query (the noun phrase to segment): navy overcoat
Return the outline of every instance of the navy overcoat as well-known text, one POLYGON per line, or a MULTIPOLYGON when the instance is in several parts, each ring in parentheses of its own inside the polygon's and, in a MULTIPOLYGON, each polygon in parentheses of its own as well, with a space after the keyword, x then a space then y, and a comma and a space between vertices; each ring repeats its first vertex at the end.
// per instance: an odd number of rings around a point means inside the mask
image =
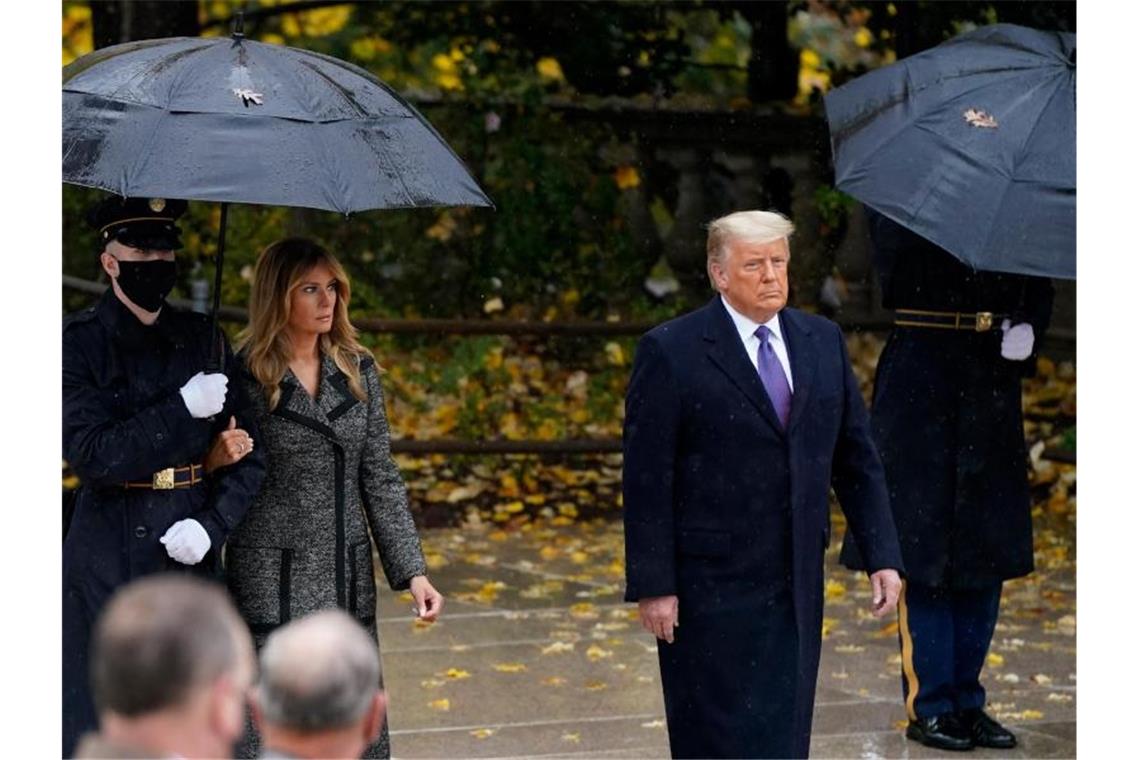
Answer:
POLYGON ((789 350, 794 392, 788 428, 784 431, 719 295, 705 307, 652 329, 639 341, 626 402, 623 487, 627 574, 626 601, 671 594, 679 596, 679 623, 673 644, 658 641, 671 748, 674 757, 807 757, 822 626, 824 552, 829 540, 829 490, 833 485, 870 569, 903 568, 880 461, 870 437, 868 417, 839 328, 833 322, 788 308, 780 312, 781 329, 789 350))

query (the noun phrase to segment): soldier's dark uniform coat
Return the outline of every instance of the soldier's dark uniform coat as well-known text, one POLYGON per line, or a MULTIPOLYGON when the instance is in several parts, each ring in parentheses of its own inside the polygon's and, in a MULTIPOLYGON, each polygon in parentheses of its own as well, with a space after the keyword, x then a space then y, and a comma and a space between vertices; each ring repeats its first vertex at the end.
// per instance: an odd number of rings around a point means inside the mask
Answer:
POLYGON ((214 435, 225 427, 231 413, 256 442, 259 436, 227 349, 228 386, 225 409, 212 420, 192 418, 178 390, 207 364, 211 345, 209 321, 204 316, 164 306, 154 326, 143 326, 109 289, 95 306, 66 318, 63 330, 63 454, 81 481, 73 519, 63 545, 63 752, 69 756, 80 734, 97 727, 88 687, 88 643, 93 622, 113 590, 134 578, 162 571, 186 571, 220 578, 219 551, 226 537, 244 515, 264 476, 264 458, 258 446, 237 464, 221 469, 198 485, 170 490, 123 489, 124 481, 149 481, 157 470, 203 462, 214 435), (188 517, 200 522, 211 539, 211 550, 197 566, 185 566, 170 559, 159 539, 172 524, 188 517))
MULTIPOLYGON (((979 332, 947 329, 896 327, 889 337, 878 364, 872 407, 872 432, 882 459, 904 561, 910 582, 932 587, 983 588, 1033 570, 1032 538, 1021 405, 1021 377, 1035 374, 1035 356, 1016 362, 1001 357, 1002 330, 979 332)), ((867 209, 875 256, 886 308, 970 312, 987 311, 1011 316, 1011 322, 1030 322, 1038 345, 1049 323, 1053 293, 1049 279, 975 271, 945 251, 880 214, 867 209)), ((844 542, 840 560, 853 569, 863 566, 856 546, 848 537, 844 542)))
MULTIPOLYGON (((275 628, 303 615, 327 608, 343 608, 377 639, 377 601, 372 547, 375 540, 384 573, 393 589, 408 589, 412 577, 426 574, 426 566, 401 474, 391 455, 389 430, 377 368, 370 356, 361 359, 361 380, 368 398, 360 401, 350 390, 347 377, 326 354, 322 360, 317 396, 314 400, 292 372, 287 370, 279 385, 282 392, 277 406, 270 412, 262 387, 247 373, 246 389, 256 414, 269 462, 264 486, 226 547, 226 578, 237 607, 250 626, 258 650, 275 628)), ((385 725, 378 740, 365 749, 364 757, 389 757, 388 731, 385 725)), ((237 756, 258 757, 258 740, 250 724, 237 756)))

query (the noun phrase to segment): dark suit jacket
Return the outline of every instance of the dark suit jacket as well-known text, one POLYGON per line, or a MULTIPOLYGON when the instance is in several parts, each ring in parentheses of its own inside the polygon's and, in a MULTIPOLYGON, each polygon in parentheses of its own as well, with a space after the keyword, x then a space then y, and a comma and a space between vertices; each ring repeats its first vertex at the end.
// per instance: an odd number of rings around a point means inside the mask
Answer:
MULTIPOLYGON (((675 645, 659 642, 674 755, 806 755, 820 643, 824 551, 829 540, 828 488, 834 487, 869 569, 903 568, 879 458, 870 437, 868 417, 839 327, 827 320, 787 308, 780 313, 781 330, 788 347, 795 390, 787 432, 783 429, 719 295, 704 308, 654 328, 639 342, 626 403, 623 489, 626 543, 627 601, 674 594, 679 597, 681 620, 675 645), (740 701, 753 705, 781 701, 794 707, 792 715, 770 714, 767 727, 751 734, 738 728, 764 723, 764 717, 734 714, 734 706, 682 703, 698 684, 709 694, 741 679, 740 664, 707 659, 709 647, 732 652, 736 636, 765 636, 786 623, 773 640, 785 642, 774 651, 756 652, 751 660, 794 659, 793 694, 743 692, 740 701), (791 594, 787 621, 781 622, 769 607, 780 593, 791 594), (674 733, 675 717, 687 723, 683 737, 674 733), (686 636, 695 641, 708 634, 699 647, 686 651, 686 636)), ((762 661, 756 670, 757 690, 769 690, 762 661)))

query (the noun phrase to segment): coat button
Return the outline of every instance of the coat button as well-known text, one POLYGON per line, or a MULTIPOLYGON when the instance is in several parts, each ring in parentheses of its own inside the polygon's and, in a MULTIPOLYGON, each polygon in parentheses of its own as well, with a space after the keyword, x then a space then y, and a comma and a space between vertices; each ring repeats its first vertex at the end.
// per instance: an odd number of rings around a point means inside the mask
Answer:
POLYGON ((139 525, 135 529, 135 536, 140 539, 145 538, 148 533, 148 529, 144 526, 139 525))
POLYGON ((155 435, 156 440, 160 441, 164 439, 164 437, 163 433, 159 432, 155 435))

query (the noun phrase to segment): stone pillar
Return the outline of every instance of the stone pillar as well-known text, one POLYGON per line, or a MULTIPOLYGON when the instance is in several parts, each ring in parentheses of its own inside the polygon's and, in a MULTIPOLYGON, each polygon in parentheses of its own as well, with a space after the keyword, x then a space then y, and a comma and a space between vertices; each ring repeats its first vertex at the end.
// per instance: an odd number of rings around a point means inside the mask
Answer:
POLYGON ((693 295, 708 291, 705 250, 706 232, 703 226, 708 222, 704 193, 704 180, 708 167, 708 153, 694 148, 675 148, 659 151, 659 157, 675 167, 679 173, 677 189, 677 201, 674 213, 674 223, 664 243, 666 260, 683 287, 693 295))
POLYGON ((762 189, 759 177, 762 170, 767 168, 767 161, 754 155, 724 151, 718 151, 713 156, 714 160, 728 171, 731 177, 730 192, 733 210, 755 210, 762 209, 762 189))

